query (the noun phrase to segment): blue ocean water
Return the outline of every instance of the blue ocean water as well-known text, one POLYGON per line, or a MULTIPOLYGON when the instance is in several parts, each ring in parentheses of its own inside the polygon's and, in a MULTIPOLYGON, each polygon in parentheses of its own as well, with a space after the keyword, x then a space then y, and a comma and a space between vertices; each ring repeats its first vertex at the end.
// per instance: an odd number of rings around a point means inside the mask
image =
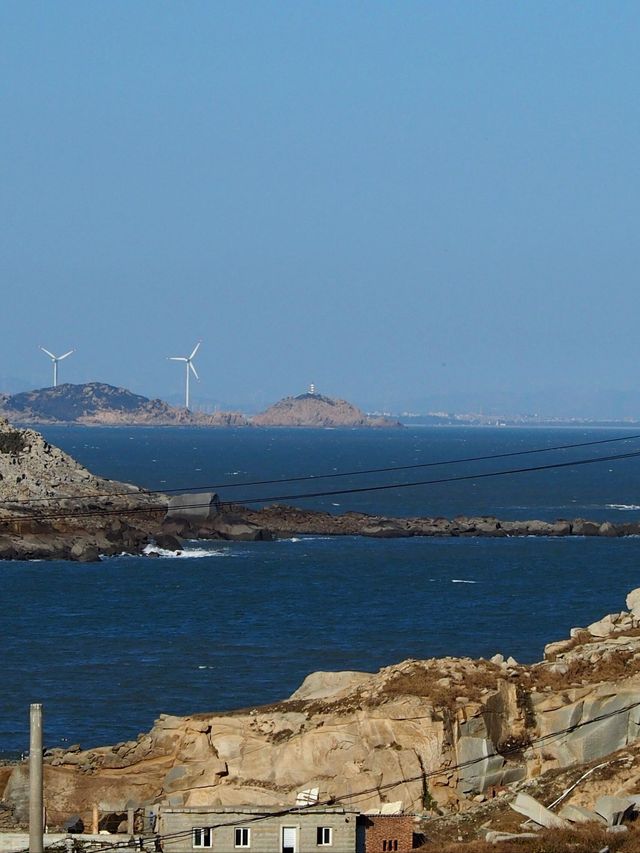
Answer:
MULTIPOLYGON (((0 562, 3 604, 2 636, 5 688, 0 694, 0 753, 11 754, 27 748, 29 702, 45 703, 45 741, 50 747, 78 741, 88 746, 128 739, 149 728, 159 712, 182 714, 256 705, 286 697, 313 669, 375 669, 408 657, 509 654, 524 662, 538 659, 545 642, 567 635, 569 629, 624 607, 625 592, 640 584, 639 539, 418 539, 375 540, 346 537, 296 537, 271 543, 191 543, 183 558, 116 557, 97 564, 0 562)), ((427 428, 381 431, 349 430, 237 430, 49 427, 43 433, 97 473, 154 488, 198 486, 428 462, 625 436, 630 430, 427 428)), ((640 460, 629 460, 412 488, 317 498, 297 503, 334 512, 355 510, 396 515, 494 514, 504 518, 587 518, 635 521, 640 515, 640 460)), ((498 460, 291 485, 219 489, 223 499, 242 499, 461 475, 625 452, 640 446, 639 442, 624 443, 498 460)))

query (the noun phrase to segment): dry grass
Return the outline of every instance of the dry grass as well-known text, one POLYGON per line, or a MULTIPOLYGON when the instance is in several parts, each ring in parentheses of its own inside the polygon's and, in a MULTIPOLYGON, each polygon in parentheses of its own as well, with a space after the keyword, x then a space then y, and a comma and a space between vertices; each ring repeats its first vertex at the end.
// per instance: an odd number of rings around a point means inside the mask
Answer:
POLYGON ((530 668, 531 678, 527 680, 529 689, 535 686, 539 690, 549 687, 554 691, 561 691, 570 686, 580 686, 583 682, 592 683, 611 681, 617 681, 629 678, 640 673, 640 658, 634 658, 634 652, 614 651, 592 663, 587 658, 567 662, 568 671, 563 674, 551 671, 545 666, 534 666, 530 668))
POLYGON ((535 839, 523 839, 501 842, 497 845, 484 841, 460 842, 456 841, 444 842, 440 840, 432 843, 428 842, 419 849, 426 853, 470 853, 534 853, 596 853, 606 847, 613 853, 638 853, 640 849, 640 829, 632 824, 627 833, 618 835, 607 833, 604 827, 593 825, 587 825, 566 830, 540 831, 535 839))
POLYGON ((412 695, 428 698, 435 707, 456 708, 456 697, 465 696, 470 702, 479 701, 486 696, 486 691, 497 691, 499 679, 504 679, 505 674, 500 667, 487 661, 473 667, 465 668, 462 681, 452 680, 449 686, 439 683, 441 679, 450 677, 446 668, 438 666, 438 661, 424 665, 417 665, 412 672, 396 673, 384 686, 383 691, 386 696, 412 695))
MULTIPOLYGON (((569 652, 573 651, 574 649, 594 643, 601 642, 603 638, 597 638, 591 635, 586 629, 582 629, 572 638, 566 642, 561 651, 550 655, 547 659, 550 662, 554 662, 569 652)), ((618 631, 612 632, 606 639, 621 637, 635 637, 640 636, 640 627, 636 627, 618 631)))
POLYGON ((556 661, 559 655, 563 655, 568 652, 573 650, 578 647, 582 646, 594 641, 595 638, 585 629, 583 629, 576 633, 576 635, 570 639, 564 644, 561 652, 550 654, 547 659, 550 662, 556 661))

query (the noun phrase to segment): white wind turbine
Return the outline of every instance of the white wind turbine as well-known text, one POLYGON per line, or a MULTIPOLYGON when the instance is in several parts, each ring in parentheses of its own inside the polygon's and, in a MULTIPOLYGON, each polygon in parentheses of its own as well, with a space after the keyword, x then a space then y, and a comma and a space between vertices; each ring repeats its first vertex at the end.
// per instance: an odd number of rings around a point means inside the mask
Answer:
POLYGON ((57 387, 58 362, 66 358, 76 350, 71 350, 60 356, 56 356, 45 348, 41 346, 39 348, 47 355, 49 356, 52 361, 53 365, 53 387, 57 387))
POLYGON ((200 340, 194 348, 190 356, 186 357, 169 357, 169 360, 172 360, 185 362, 186 372, 185 404, 185 408, 189 410, 190 397, 189 399, 190 383, 190 371, 192 371, 196 379, 200 379, 192 362, 201 344, 200 340))

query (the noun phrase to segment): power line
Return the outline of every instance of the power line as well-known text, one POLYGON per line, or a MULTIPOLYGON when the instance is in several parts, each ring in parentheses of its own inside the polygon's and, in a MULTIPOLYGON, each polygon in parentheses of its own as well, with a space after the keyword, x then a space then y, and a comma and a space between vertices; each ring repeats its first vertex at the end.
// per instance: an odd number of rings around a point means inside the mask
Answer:
MULTIPOLYGON (((620 437, 522 450, 491 454, 433 461, 424 463, 415 463, 404 465, 336 472, 240 482, 227 482, 196 486, 150 489, 140 487, 136 492, 145 494, 169 494, 205 490, 205 491, 246 487, 347 477, 419 469, 481 461, 489 461, 502 458, 515 457, 629 441, 640 439, 640 433, 620 437)), ((132 496, 135 492, 127 491, 98 494, 85 494, 66 496, 59 500, 112 498, 132 496)), ((15 503, 27 503, 52 500, 46 497, 31 497, 27 498, 1 501, 0 506, 15 503)))
POLYGON ((639 457, 640 451, 634 451, 628 453, 591 458, 520 468, 506 469, 494 472, 485 472, 459 476, 427 480, 360 487, 311 493, 282 495, 266 497, 244 498, 237 503, 260 503, 284 500, 337 496, 341 495, 415 487, 427 485, 435 485, 503 476, 586 465, 639 457))
MULTIPOLYGON (((319 802, 288 807, 274 812, 261 813, 253 817, 229 822, 196 827, 202 829, 213 829, 239 826, 279 817, 284 817, 319 807, 327 807, 372 794, 394 789, 404 784, 425 780, 453 771, 466 769, 482 763, 492 756, 479 756, 479 757, 430 771, 425 771, 413 777, 402 777, 396 781, 370 787, 356 792, 333 796, 319 802)), ((582 728, 630 711, 640 706, 640 700, 623 707, 606 712, 589 719, 530 740, 526 744, 527 748, 543 745, 554 739, 582 728)), ((192 835, 193 828, 172 833, 156 834, 139 837, 153 841, 175 840, 192 835)), ((494 753, 503 757, 522 752, 523 746, 517 745, 494 753)), ((102 853, 131 846, 127 841, 118 843, 100 848, 102 853)), ((29 853, 27 849, 19 853, 29 853)))
MULTIPOLYGON (((222 502, 222 506, 257 503, 268 503, 286 500, 299 500, 322 497, 330 497, 349 494, 358 494, 398 489, 413 488, 430 485, 438 485, 550 470, 609 462, 640 457, 640 451, 633 451, 623 454, 618 454, 519 468, 505 469, 492 472, 480 472, 472 474, 428 480, 405 482, 296 494, 275 495, 267 497, 245 497, 232 502, 228 501, 222 502)), ((0 522, 13 523, 17 521, 36 520, 40 521, 70 518, 103 517, 116 515, 123 516, 145 513, 153 514, 165 511, 164 506, 154 505, 152 506, 70 511, 53 513, 14 515, 5 518, 0 518, 0 522)), ((195 509, 209 506, 208 501, 182 505, 180 509, 195 509)))

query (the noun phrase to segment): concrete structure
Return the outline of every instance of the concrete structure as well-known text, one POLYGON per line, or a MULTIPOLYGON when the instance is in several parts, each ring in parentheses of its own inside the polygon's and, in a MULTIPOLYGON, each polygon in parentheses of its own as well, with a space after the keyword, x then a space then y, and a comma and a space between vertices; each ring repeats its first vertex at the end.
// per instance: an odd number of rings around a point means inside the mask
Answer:
POLYGON ((158 816, 156 831, 162 837, 162 848, 165 853, 187 853, 210 850, 214 853, 299 853, 356 853, 356 828, 358 812, 341 806, 313 806, 298 810, 284 807, 260 807, 244 806, 220 808, 202 807, 162 808, 158 816))
POLYGON ((42 704, 33 702, 30 706, 30 742, 29 765, 29 849, 30 853, 42 853, 43 849, 44 815, 43 796, 43 743, 42 720, 42 704))
POLYGON ((217 515, 220 502, 216 492, 204 492, 175 495, 170 498, 166 516, 167 520, 184 521, 194 524, 202 523, 209 520, 217 515))
MULTIPOLYGON (((81 841, 85 850, 95 849, 97 851, 104 846, 119 845, 124 851, 131 840, 131 836, 122 834, 80 834, 71 836, 65 833, 44 833, 44 851, 54 847, 59 852, 65 850, 65 842, 70 841, 72 845, 74 840, 81 841)), ((0 853, 24 853, 29 844, 29 834, 24 832, 0 832, 0 853)), ((134 842, 134 846, 138 851, 140 848, 139 841, 137 837, 134 842)))

